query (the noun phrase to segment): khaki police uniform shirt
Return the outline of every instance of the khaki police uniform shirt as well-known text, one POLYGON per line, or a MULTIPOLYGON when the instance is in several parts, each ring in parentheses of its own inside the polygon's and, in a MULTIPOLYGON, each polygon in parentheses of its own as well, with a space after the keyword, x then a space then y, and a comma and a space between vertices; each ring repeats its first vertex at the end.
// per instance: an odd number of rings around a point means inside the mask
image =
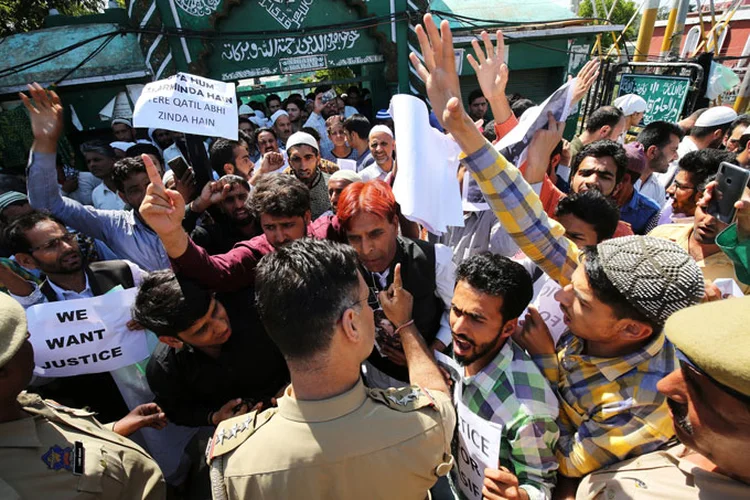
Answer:
POLYGON ((321 401, 301 401, 290 396, 289 387, 277 407, 259 414, 252 413, 222 422, 208 451, 214 499, 361 499, 423 499, 439 477, 448 473, 453 463, 450 446, 456 419, 450 396, 436 391, 429 392, 415 386, 398 389, 367 389, 360 380, 354 388, 336 397, 321 401))
POLYGON ((595 472, 585 477, 578 488, 576 500, 588 500, 677 499, 726 500, 750 498, 750 486, 720 474, 704 470, 694 463, 683 457, 690 452, 684 445, 678 445, 666 450, 649 453, 595 472))
POLYGON ((0 500, 47 498, 56 500, 79 499, 165 499, 166 485, 157 464, 135 443, 108 430, 94 418, 91 412, 59 406, 34 394, 22 393, 17 397, 27 415, 23 419, 0 423, 0 500), (76 465, 76 442, 82 443, 83 460, 76 465))

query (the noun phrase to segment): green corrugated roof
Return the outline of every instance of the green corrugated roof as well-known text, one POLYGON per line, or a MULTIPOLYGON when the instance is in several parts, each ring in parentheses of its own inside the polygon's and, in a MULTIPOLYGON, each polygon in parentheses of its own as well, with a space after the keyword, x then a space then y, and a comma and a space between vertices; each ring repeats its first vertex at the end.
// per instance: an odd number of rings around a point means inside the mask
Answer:
MULTIPOLYGON (((62 26, 9 36, 0 43, 0 61, 3 61, 3 68, 9 68, 32 60, 85 40, 109 33, 117 32, 119 25, 108 23, 62 26)), ((142 78, 150 73, 147 68, 135 34, 117 34, 102 51, 71 74, 61 85, 80 84, 142 78)), ((98 48, 108 38, 102 37, 29 69, 0 78, 0 95, 18 91, 30 82, 36 81, 42 84, 54 83, 98 48)))
POLYGON ((497 25, 536 22, 544 22, 557 20, 572 19, 576 17, 566 6, 547 0, 433 0, 430 5, 431 11, 446 12, 473 19, 469 20, 459 20, 446 16, 452 29, 470 29, 480 26, 493 26, 497 25))

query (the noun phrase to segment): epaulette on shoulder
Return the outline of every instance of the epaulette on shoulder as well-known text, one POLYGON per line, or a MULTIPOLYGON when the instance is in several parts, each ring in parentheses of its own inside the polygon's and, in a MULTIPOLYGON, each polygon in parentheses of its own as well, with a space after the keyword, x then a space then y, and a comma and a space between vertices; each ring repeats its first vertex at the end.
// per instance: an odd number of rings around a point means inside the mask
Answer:
POLYGON ((276 408, 271 408, 260 413, 256 412, 252 412, 225 420, 218 425, 206 453, 209 461, 218 456, 224 455, 238 447, 263 425, 269 421, 275 414, 277 410, 276 408))
POLYGON ((368 396, 384 404, 392 409, 403 412, 409 412, 428 407, 436 408, 436 403, 428 391, 417 386, 407 386, 409 387, 384 389, 368 389, 368 396))

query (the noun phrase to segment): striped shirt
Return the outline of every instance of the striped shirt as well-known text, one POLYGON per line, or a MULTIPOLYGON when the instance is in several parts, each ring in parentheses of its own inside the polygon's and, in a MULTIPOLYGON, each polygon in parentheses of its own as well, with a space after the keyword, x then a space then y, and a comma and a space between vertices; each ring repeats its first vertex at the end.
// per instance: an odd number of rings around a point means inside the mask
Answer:
MULTIPOLYGON (((673 436, 674 432, 665 397, 656 391, 656 383, 676 368, 674 349, 659 333, 647 345, 628 355, 615 358, 597 358, 583 354, 584 342, 568 332, 559 341, 557 354, 533 357, 560 399, 561 411, 559 421, 561 436, 556 450, 561 474, 576 478, 615 462, 654 450, 673 436)), ((565 228, 547 216, 538 197, 514 166, 508 162, 488 143, 463 160, 474 176, 492 210, 525 254, 563 287, 570 282, 570 277, 577 266, 580 252, 577 246, 564 236, 565 228)))

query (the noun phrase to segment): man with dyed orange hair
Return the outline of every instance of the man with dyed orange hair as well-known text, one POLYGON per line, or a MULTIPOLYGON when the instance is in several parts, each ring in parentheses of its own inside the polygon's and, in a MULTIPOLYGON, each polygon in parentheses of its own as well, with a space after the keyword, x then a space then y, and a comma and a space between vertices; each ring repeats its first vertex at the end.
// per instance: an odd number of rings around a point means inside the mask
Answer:
POLYGON ((376 334, 376 348, 365 365, 369 385, 380 387, 395 387, 407 384, 408 377, 404 354, 401 348, 398 331, 402 328, 413 323, 430 346, 441 351, 450 343, 451 333, 448 318, 455 280, 455 266, 452 261, 452 250, 448 247, 399 235, 399 221, 397 205, 391 189, 384 181, 373 180, 363 183, 353 183, 343 191, 338 202, 337 216, 348 241, 356 250, 362 266, 361 271, 370 288, 369 303, 375 312, 376 334), (394 267, 401 264, 403 286, 413 297, 412 321, 402 324, 395 324, 384 313, 378 301, 378 292, 389 288, 393 280, 394 267))

